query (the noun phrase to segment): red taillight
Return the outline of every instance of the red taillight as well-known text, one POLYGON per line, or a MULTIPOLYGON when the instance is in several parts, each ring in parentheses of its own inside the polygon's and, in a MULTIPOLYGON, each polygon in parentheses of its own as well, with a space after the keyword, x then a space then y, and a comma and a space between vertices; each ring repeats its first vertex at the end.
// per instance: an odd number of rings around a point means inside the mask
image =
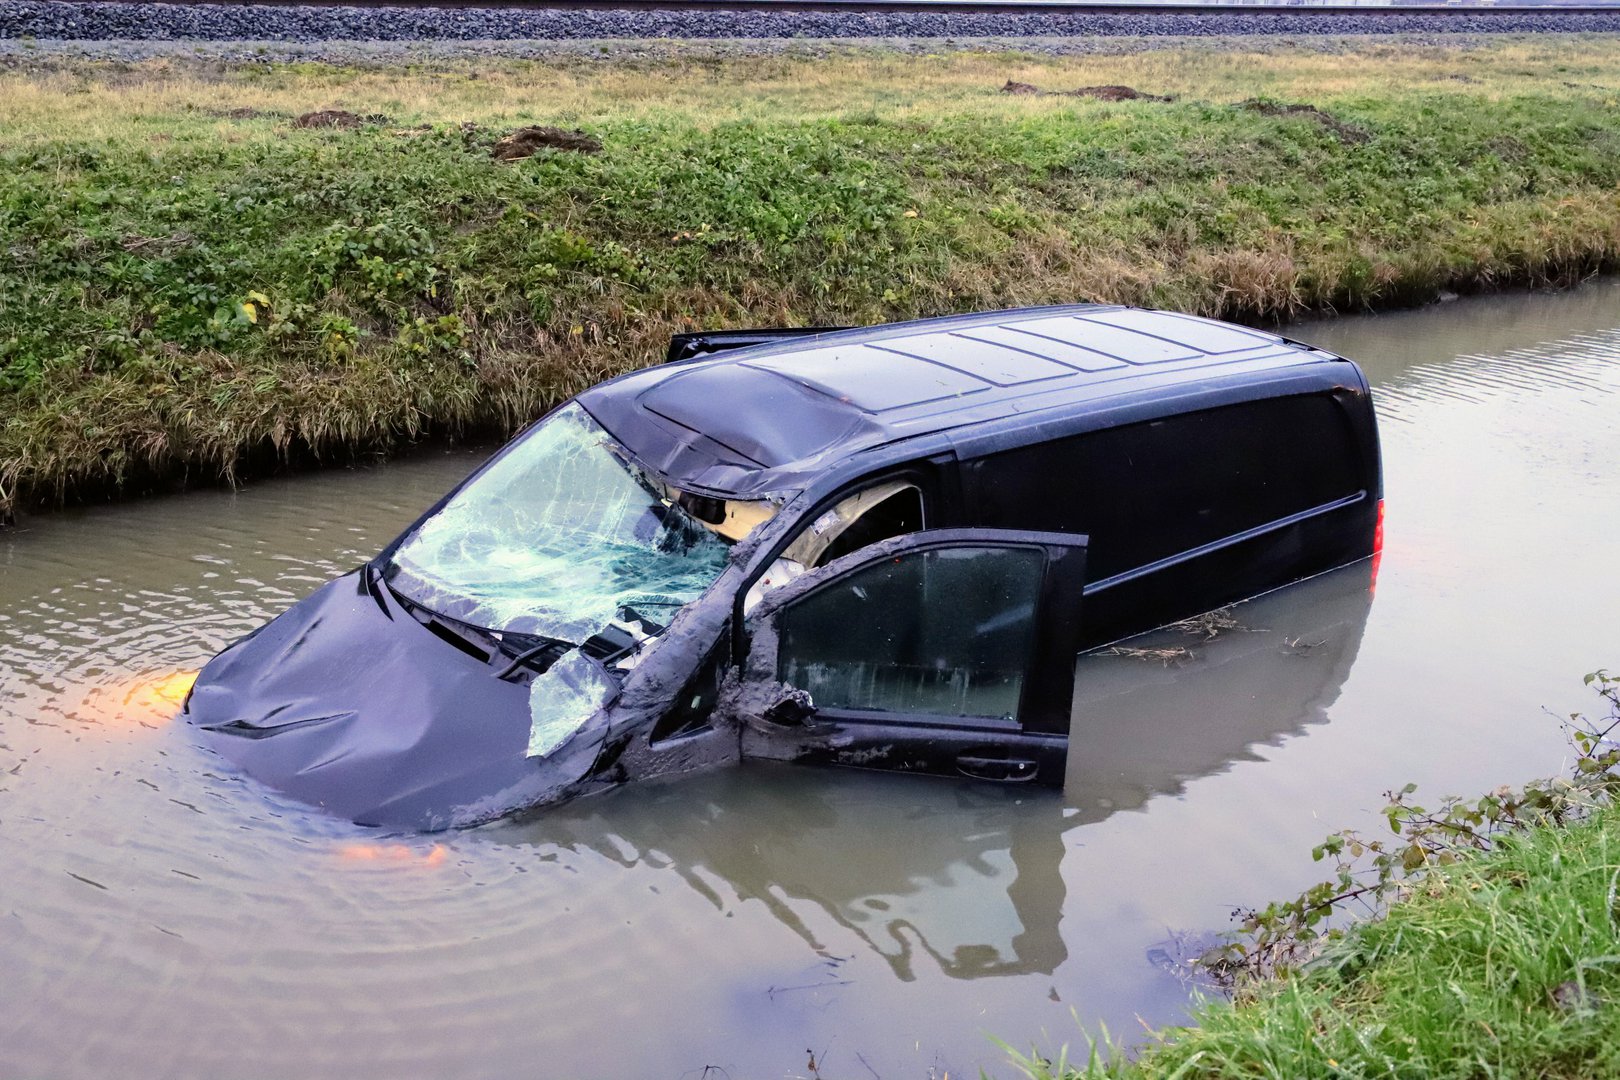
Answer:
POLYGON ((1384 537, 1384 502, 1382 498, 1378 503, 1373 540, 1369 593, 1375 593, 1380 564, 1384 537))

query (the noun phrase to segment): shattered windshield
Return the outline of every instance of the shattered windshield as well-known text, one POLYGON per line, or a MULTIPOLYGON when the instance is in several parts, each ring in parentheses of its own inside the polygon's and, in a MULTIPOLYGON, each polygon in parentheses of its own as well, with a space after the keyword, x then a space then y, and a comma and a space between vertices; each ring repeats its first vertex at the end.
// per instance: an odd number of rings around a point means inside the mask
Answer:
POLYGON ((592 636, 627 608, 661 625, 710 586, 723 568, 732 542, 673 502, 659 486, 622 459, 609 435, 576 403, 561 408, 411 533, 396 550, 385 573, 389 584, 403 596, 438 614, 493 630, 534 634, 577 644, 592 636))

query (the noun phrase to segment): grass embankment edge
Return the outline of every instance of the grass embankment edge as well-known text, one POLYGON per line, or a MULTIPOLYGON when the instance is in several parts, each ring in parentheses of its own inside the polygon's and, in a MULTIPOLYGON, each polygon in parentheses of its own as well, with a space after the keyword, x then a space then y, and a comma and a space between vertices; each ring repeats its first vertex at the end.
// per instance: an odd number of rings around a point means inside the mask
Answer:
POLYGON ((0 146, 0 510, 242 475, 298 460, 348 461, 429 435, 502 437, 585 385, 656 360, 672 332, 719 325, 868 324, 965 310, 1092 300, 1136 304, 1264 323, 1310 310, 1358 310, 1420 303, 1448 290, 1569 283, 1620 264, 1620 47, 1585 41, 1587 89, 1569 89, 1571 69, 1554 46, 1502 45, 1462 52, 1369 46, 1367 56, 1244 56, 1202 52, 1056 60, 1006 56, 791 58, 644 65, 603 91, 601 71, 518 63, 482 70, 360 72, 314 66, 190 71, 157 64, 0 74, 0 111, 15 118, 0 146), (546 149, 518 161, 491 154, 501 133, 530 120, 578 124, 603 141, 599 154, 546 149), (1175 101, 1000 94, 1000 74, 1054 87, 1143 80, 1175 101), (369 120, 352 129, 297 128, 293 113, 337 101, 369 120), (1320 85, 1304 111, 1280 106, 1320 85))
MULTIPOLYGON (((1620 807, 1614 803, 1618 755, 1609 745, 1588 741, 1572 778, 1543 782, 1400 817, 1388 873, 1376 875, 1384 898, 1375 917, 1318 938, 1296 918, 1289 931, 1306 930, 1308 961, 1240 981, 1235 998, 1206 998, 1195 1006, 1189 1026, 1161 1030, 1133 1056, 1108 1045, 1106 1035, 1076 1061, 1010 1051, 1012 1061, 1030 1080, 1198 1080, 1301 1077, 1408 1078, 1538 1077, 1595 1080, 1620 1076, 1620 807)), ((1604 735, 1620 724, 1620 683, 1600 672, 1589 678, 1611 706, 1604 735)), ((1351 878, 1341 878, 1292 913, 1296 915, 1327 895, 1341 895, 1351 878)))

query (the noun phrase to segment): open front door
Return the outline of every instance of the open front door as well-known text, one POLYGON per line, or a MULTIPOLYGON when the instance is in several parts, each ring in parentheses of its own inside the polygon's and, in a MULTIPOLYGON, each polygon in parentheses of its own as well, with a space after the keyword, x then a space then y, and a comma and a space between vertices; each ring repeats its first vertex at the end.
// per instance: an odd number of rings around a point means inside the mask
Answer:
POLYGON ((747 621, 748 657, 731 709, 744 724, 742 756, 967 776, 1009 782, 1062 782, 1080 619, 1086 537, 1076 535, 976 529, 921 531, 872 545, 801 577, 765 598, 747 621))

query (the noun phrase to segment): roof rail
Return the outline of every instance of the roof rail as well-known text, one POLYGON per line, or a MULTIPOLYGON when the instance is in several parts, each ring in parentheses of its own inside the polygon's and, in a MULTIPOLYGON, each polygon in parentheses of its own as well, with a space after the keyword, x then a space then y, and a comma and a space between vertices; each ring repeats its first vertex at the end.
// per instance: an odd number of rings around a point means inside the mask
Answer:
POLYGON ((680 363, 700 358, 713 353, 802 337, 812 337, 851 328, 847 327, 798 327, 794 328, 723 330, 677 334, 672 336, 664 363, 680 363))

